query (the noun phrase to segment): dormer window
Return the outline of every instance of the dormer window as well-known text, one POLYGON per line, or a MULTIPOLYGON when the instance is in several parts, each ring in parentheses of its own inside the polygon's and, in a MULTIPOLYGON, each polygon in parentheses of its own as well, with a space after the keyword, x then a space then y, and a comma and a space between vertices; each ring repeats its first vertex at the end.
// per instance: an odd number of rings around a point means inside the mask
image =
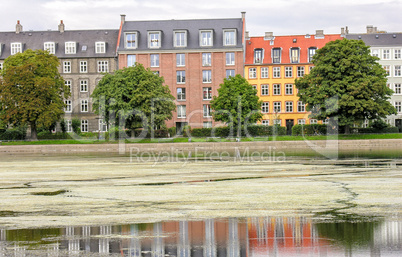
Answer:
POLYGON ((18 53, 22 53, 22 43, 11 43, 11 55, 17 54, 18 53))
POLYGON ((299 59, 300 55, 299 52, 300 54, 300 49, 298 48, 291 48, 290 51, 291 57, 290 55, 291 59, 291 63, 299 63, 299 59))
POLYGON ((212 30, 201 30, 200 33, 200 45, 201 47, 208 46, 213 46, 213 35, 212 30))
POLYGON ((255 49, 254 52, 254 63, 257 64, 261 64, 263 61, 263 49, 255 49))
POLYGON ((315 55, 317 48, 315 47, 310 47, 308 50, 308 56, 309 60, 307 61, 312 62, 313 56, 315 55))
POLYGON ((148 47, 151 48, 160 48, 161 46, 161 32, 159 31, 151 31, 153 32, 148 32, 148 47))
POLYGON ((65 54, 76 54, 76 42, 65 42, 65 54))
POLYGON ((235 46, 236 44, 236 30, 234 29, 227 29, 229 30, 224 30, 223 45, 226 46, 235 46))
POLYGON ((106 43, 104 42, 96 42, 95 45, 95 49, 96 53, 105 53, 106 51, 106 43))
POLYGON ((125 33, 125 48, 137 48, 138 44, 137 43, 138 36, 137 32, 128 32, 130 33, 125 33))
POLYGON ((55 54, 55 42, 45 42, 44 45, 44 50, 49 52, 51 54, 55 54))
POLYGON ((272 51, 272 62, 275 63, 281 63, 281 48, 273 48, 272 51))
POLYGON ((186 47, 187 45, 187 32, 185 31, 175 31, 174 34, 174 47, 186 47))

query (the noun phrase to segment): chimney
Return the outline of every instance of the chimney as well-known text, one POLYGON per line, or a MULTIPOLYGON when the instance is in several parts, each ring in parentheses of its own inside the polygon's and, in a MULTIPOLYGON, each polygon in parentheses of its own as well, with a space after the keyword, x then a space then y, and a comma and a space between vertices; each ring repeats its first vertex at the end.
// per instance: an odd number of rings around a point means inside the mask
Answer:
POLYGON ((368 25, 366 26, 367 34, 371 34, 375 32, 374 29, 373 25, 368 25))
POLYGON ((341 37, 344 37, 345 35, 345 28, 342 27, 341 30, 341 37))
POLYGON ((347 25, 345 28, 345 34, 348 35, 349 34, 349 30, 347 25))
POLYGON ((63 33, 65 30, 65 26, 63 22, 63 20, 61 20, 59 26, 58 24, 58 29, 60 33, 63 33))
POLYGON ((325 37, 324 32, 324 30, 316 30, 315 38, 324 38, 325 37))
POLYGON ((274 39, 273 32, 265 32, 264 40, 273 40, 274 39))
POLYGON ((241 12, 242 16, 242 19, 244 22, 245 18, 246 12, 241 12))
POLYGON ((249 40, 250 39, 249 35, 249 31, 245 31, 245 40, 249 40))
POLYGON ((125 14, 121 14, 121 23, 125 23, 125 19, 126 15, 125 14))
POLYGON ((23 28, 21 24, 20 25, 20 20, 17 20, 16 29, 16 34, 18 34, 23 31, 23 28))

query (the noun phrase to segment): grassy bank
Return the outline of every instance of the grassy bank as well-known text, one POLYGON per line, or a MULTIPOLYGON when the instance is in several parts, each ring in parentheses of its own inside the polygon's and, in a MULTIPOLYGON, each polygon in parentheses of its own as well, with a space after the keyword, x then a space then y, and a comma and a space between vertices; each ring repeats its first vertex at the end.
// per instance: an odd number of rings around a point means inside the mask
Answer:
MULTIPOLYGON (((353 134, 349 135, 311 136, 282 136, 260 137, 247 137, 241 138, 241 142, 258 141, 291 141, 314 140, 357 140, 380 139, 402 139, 402 133, 397 133, 393 134, 353 134)), ((124 141, 127 143, 169 143, 198 142, 234 142, 237 140, 234 138, 190 138, 192 139, 180 137, 176 138, 172 138, 140 139, 128 139, 124 141)), ((117 143, 120 141, 111 141, 92 139, 81 139, 77 140, 73 139, 69 139, 65 140, 50 140, 28 141, 23 141, 1 142, 1 145, 36 145, 59 144, 94 144, 117 143)))

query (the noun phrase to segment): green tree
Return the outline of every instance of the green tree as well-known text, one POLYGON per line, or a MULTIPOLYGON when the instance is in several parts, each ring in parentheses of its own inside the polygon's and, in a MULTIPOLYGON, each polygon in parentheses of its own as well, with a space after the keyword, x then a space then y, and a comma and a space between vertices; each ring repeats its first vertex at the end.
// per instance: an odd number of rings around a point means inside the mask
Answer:
POLYGON ((25 52, 10 56, 5 59, 1 74, 0 85, 1 119, 10 124, 26 124, 30 126, 31 130, 31 140, 37 140, 37 127, 50 127, 54 122, 59 120, 64 113, 64 102, 63 97, 69 97, 70 93, 69 88, 65 86, 64 81, 58 71, 59 61, 57 57, 46 51, 40 50, 32 50, 28 49, 25 52))
POLYGON ((172 112, 176 109, 174 99, 167 85, 163 85, 164 79, 149 69, 145 69, 142 64, 136 63, 135 66, 118 70, 113 74, 106 74, 98 84, 92 95, 93 99, 93 108, 97 114, 102 115, 105 120, 113 125, 121 125, 120 121, 125 121, 125 128, 134 129, 139 128, 150 129, 165 126, 165 121, 171 119, 173 116, 172 112))
POLYGON ((239 132, 240 132, 241 125, 247 125, 251 123, 255 123, 262 119, 261 107, 262 103, 257 95, 257 90, 252 87, 245 78, 238 74, 234 77, 225 78, 218 91, 218 96, 214 96, 211 102, 211 109, 213 110, 212 114, 215 121, 221 121, 225 123, 233 129, 237 128, 237 136, 240 136, 239 132))
POLYGON ((349 133, 349 129, 355 122, 367 119, 371 120, 383 117, 397 112, 388 100, 393 92, 386 85, 386 72, 378 62, 378 58, 370 55, 369 47, 361 40, 351 40, 343 39, 329 42, 322 48, 317 51, 312 61, 315 66, 310 73, 301 78, 295 80, 295 84, 299 91, 298 95, 301 101, 307 104, 307 110, 312 112, 311 117, 322 120, 327 118, 331 118, 337 121, 339 126, 345 127, 345 133, 349 133))

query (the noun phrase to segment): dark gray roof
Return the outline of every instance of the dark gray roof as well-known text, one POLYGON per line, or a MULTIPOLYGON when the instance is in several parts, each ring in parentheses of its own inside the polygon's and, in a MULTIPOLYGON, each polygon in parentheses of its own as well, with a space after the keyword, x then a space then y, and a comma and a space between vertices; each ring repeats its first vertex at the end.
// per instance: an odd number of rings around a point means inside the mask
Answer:
POLYGON ((347 34, 346 37, 348 39, 359 39, 364 41, 366 45, 371 46, 389 46, 402 45, 402 33, 374 33, 372 34, 347 34))
POLYGON ((237 45, 233 47, 242 47, 242 42, 243 26, 241 18, 234 18, 232 19, 211 19, 189 20, 172 20, 150 21, 126 21, 123 25, 120 37, 119 51, 124 49, 125 45, 124 38, 124 33, 129 32, 138 32, 138 48, 132 51, 149 51, 168 50, 179 49, 174 47, 173 42, 174 30, 187 30, 187 46, 183 49, 200 49, 199 42, 199 30, 213 30, 213 48, 217 49, 228 48, 234 48, 223 45, 223 29, 236 29, 237 33, 237 45), (147 39, 147 35, 148 31, 162 31, 161 36, 162 44, 161 48, 155 50, 148 48, 147 39))
POLYGON ((59 58, 65 58, 112 57, 116 56, 116 47, 119 30, 78 30, 76 31, 64 31, 62 34, 58 31, 25 31, 18 34, 14 32, 0 32, 0 43, 2 48, 1 51, 0 59, 4 59, 11 55, 10 45, 11 43, 18 42, 22 43, 23 51, 27 49, 44 49, 44 42, 56 42, 56 48, 55 55, 59 58), (71 41, 77 43, 76 54, 65 54, 65 43, 71 41), (106 42, 106 52, 101 54, 95 54, 95 42, 99 42, 106 42), (83 51, 82 46, 87 46, 86 51, 83 51))

